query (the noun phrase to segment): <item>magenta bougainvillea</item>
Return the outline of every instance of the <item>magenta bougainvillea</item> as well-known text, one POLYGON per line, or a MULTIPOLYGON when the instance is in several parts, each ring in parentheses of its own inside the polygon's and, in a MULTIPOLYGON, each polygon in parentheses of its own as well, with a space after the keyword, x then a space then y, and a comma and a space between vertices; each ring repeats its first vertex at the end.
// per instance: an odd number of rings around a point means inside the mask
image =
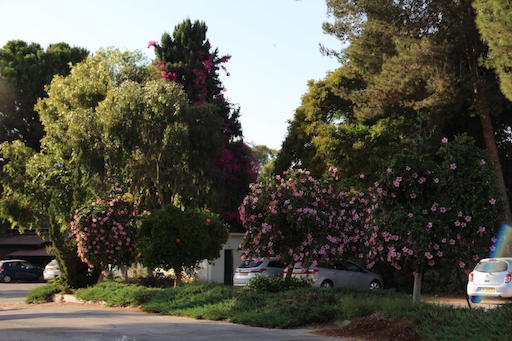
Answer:
POLYGON ((121 196, 116 196, 107 200, 97 199, 81 209, 75 212, 74 220, 70 224, 71 230, 74 235, 77 245, 78 255, 84 263, 88 264, 90 269, 95 268, 104 269, 111 265, 128 265, 134 260, 135 214, 135 209, 133 203, 129 201, 123 200, 121 196))

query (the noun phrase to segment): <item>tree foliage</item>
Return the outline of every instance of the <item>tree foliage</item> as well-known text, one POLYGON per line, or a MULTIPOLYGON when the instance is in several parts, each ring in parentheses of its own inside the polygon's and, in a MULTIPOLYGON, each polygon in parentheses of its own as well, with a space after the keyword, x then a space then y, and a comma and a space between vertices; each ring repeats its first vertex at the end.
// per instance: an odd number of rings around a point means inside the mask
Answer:
POLYGON ((140 259, 144 265, 152 269, 158 268, 166 270, 174 270, 176 277, 176 284, 181 285, 181 273, 183 269, 192 267, 202 260, 213 260, 219 257, 219 253, 228 236, 227 227, 216 214, 195 209, 183 210, 173 206, 167 206, 166 208, 155 210, 141 220, 140 227, 137 234, 137 249, 140 253, 140 259))
POLYGON ((309 89, 289 126, 289 131, 276 162, 276 173, 295 167, 308 167, 317 175, 325 173, 329 166, 336 166, 344 176, 356 176, 360 173, 375 174, 375 168, 388 163, 399 153, 410 149, 410 143, 417 135, 430 136, 425 142, 435 149, 436 142, 444 136, 451 138, 464 132, 474 137, 478 145, 486 147, 495 168, 505 212, 509 212, 507 201, 507 184, 504 179, 510 179, 510 114, 511 104, 500 92, 495 72, 479 65, 479 60, 488 60, 488 47, 482 42, 475 24, 475 14, 469 1, 425 1, 421 0, 373 1, 327 0, 331 21, 324 25, 325 31, 350 44, 341 51, 325 51, 336 56, 341 60, 341 68, 328 74, 323 80, 310 83, 309 89))
POLYGON ((37 43, 29 43, 19 40, 14 40, 6 43, 0 50, 0 142, 17 140, 21 140, 29 147, 38 150, 40 145, 40 140, 44 134, 43 127, 40 121, 38 113, 33 109, 38 99, 45 96, 44 86, 50 83, 54 75, 65 75, 69 73, 70 64, 78 63, 87 57, 88 51, 82 48, 72 47, 65 43, 50 44, 45 50, 37 43))
POLYGON ((512 6, 510 2, 506 0, 474 0, 473 5, 477 13, 476 21, 480 33, 489 46, 490 50, 488 64, 494 68, 500 79, 500 87, 502 91, 509 100, 512 100, 512 74, 511 76, 512 60, 512 6))
MULTIPOLYGON (((239 120, 240 109, 230 104, 224 96, 224 88, 218 75, 222 69, 229 76, 225 64, 231 57, 227 55, 221 56, 217 48, 213 50, 207 37, 207 27, 205 23, 200 21, 191 21, 187 19, 175 26, 173 34, 163 33, 160 42, 150 40, 148 47, 154 46, 157 58, 153 65, 153 69, 162 78, 182 85, 188 97, 189 103, 194 106, 201 107, 207 104, 212 107, 221 123, 219 131, 222 137, 223 148, 215 155, 215 161, 209 165, 209 174, 205 174, 204 180, 210 179, 209 187, 211 191, 203 197, 207 200, 200 204, 211 208, 220 214, 233 230, 240 230, 240 223, 237 212, 237 208, 248 190, 248 184, 256 180, 257 172, 257 165, 250 149, 243 141, 241 127, 239 120)), ((209 138, 200 140, 195 138, 194 143, 209 143, 209 138)), ((192 151, 197 146, 192 145, 192 151)), ((195 207, 202 207, 196 203, 195 207)))

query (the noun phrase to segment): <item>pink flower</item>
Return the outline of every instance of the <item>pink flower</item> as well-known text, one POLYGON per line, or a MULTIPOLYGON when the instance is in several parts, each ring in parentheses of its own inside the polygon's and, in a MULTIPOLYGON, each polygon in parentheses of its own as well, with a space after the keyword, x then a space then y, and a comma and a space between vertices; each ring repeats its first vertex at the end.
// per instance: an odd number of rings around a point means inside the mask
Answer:
POLYGON ((486 163, 486 161, 482 159, 482 161, 481 159, 479 163, 481 164, 479 165, 485 165, 486 163))
POLYGON ((429 252, 425 252, 424 254, 427 259, 432 259, 433 257, 433 255, 429 252))
POLYGON ((410 213, 407 214, 409 218, 411 218, 415 215, 414 214, 410 212, 410 213))
POLYGON ((147 47, 148 48, 149 48, 153 46, 157 45, 157 41, 149 41, 147 47))
POLYGON ((440 180, 439 179, 439 178, 435 178, 434 177, 433 182, 437 184, 437 182, 438 184, 440 180))
POLYGON ((457 167, 456 163, 452 163, 451 165, 450 163, 450 169, 455 170, 457 167))
POLYGON ((460 268, 464 268, 466 264, 463 262, 459 262, 459 264, 458 264, 460 268))
POLYGON ((441 141, 443 143, 448 143, 448 138, 444 137, 441 141))
POLYGON ((496 201, 496 199, 492 198, 489 200, 489 202, 491 205, 495 205, 496 201))
POLYGON ((392 173, 393 172, 392 168, 387 168, 386 171, 388 173, 392 173))
POLYGON ((414 193, 410 194, 410 198, 413 199, 417 198, 416 197, 416 195, 417 194, 414 193))

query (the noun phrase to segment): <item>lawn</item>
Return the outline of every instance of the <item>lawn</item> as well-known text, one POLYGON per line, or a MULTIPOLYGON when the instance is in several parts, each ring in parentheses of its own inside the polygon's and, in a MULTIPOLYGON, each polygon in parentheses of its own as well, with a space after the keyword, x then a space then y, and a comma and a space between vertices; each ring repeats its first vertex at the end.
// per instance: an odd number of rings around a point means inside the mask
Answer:
POLYGON ((171 315, 186 316, 200 319, 223 320, 254 326, 274 328, 292 328, 306 325, 327 323, 337 320, 355 320, 378 316, 390 323, 407 321, 409 328, 418 340, 510 340, 512 333, 512 326, 509 321, 512 314, 512 305, 506 305, 490 311, 475 309, 471 310, 423 303, 413 304, 409 296, 390 291, 364 292, 338 289, 328 290, 317 288, 301 288, 279 292, 266 292, 207 283, 191 283, 178 288, 150 288, 113 282, 102 282, 92 287, 75 291, 75 296, 88 301, 102 301, 112 306, 139 306, 144 311, 171 315))

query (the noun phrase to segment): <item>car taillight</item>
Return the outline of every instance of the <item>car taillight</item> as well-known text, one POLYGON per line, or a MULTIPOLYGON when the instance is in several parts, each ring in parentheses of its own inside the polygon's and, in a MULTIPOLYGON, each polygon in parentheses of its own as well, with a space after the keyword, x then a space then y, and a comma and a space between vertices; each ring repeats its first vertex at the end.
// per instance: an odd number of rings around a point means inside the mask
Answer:
POLYGON ((268 269, 264 268, 259 269, 249 271, 252 273, 262 273, 266 271, 268 269))
POLYGON ((314 274, 318 272, 320 270, 316 269, 312 269, 307 272, 310 274, 314 274))
POLYGON ((470 282, 473 282, 474 275, 473 272, 471 272, 468 277, 468 281, 470 282))
POLYGON ((510 283, 512 280, 512 275, 511 273, 507 273, 506 275, 505 273, 505 283, 510 283))

